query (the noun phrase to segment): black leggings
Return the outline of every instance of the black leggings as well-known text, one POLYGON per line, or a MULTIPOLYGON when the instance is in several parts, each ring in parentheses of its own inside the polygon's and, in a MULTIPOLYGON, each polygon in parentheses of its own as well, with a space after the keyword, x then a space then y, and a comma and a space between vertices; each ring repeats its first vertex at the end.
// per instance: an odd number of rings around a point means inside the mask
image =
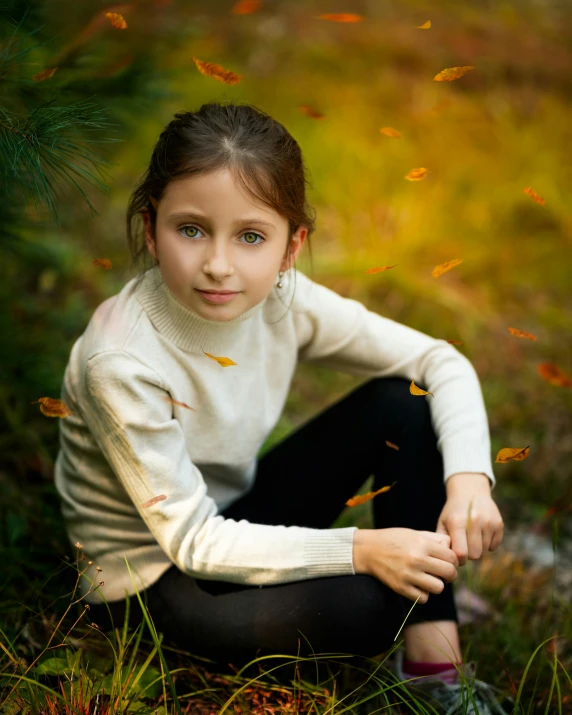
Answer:
MULTIPOLYGON (((427 397, 410 395, 408 380, 394 377, 370 379, 286 437, 259 459, 253 489, 220 513, 225 517, 270 525, 292 525, 328 529, 370 475, 374 475, 373 490, 397 482, 392 488, 371 501, 375 528, 398 527, 435 531, 439 514, 446 500, 442 457, 437 448, 427 397), (399 446, 399 452, 385 445, 385 439, 399 446)), ((395 645, 394 638, 414 602, 400 595, 371 575, 362 574, 322 577, 274 585, 256 586, 193 578, 172 565, 157 582, 140 593, 147 606, 158 632, 163 632, 165 645, 171 644, 221 664, 243 665, 251 659, 270 654, 302 655, 340 652, 371 657, 382 653, 395 645)), ((404 625, 426 621, 458 620, 451 582, 446 584, 441 594, 430 594, 426 604, 417 603, 404 625)), ((89 613, 92 620, 105 630, 112 628, 105 605, 92 605, 89 613)), ((130 597, 129 626, 135 626, 143 617, 135 594, 130 597)), ((123 624, 126 600, 109 603, 116 627, 123 624)))

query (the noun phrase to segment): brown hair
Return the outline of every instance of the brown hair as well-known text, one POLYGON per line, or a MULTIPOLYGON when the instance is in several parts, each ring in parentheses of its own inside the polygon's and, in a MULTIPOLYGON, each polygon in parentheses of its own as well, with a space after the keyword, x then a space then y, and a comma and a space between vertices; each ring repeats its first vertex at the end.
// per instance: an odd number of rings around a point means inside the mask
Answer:
POLYGON ((291 249, 293 233, 302 225, 308 226, 306 240, 312 257, 309 239, 315 228, 315 210, 307 204, 305 191, 308 181, 300 147, 284 126, 261 110, 247 103, 239 104, 232 102, 210 102, 202 105, 198 111, 177 113, 161 133, 153 150, 149 166, 130 198, 127 211, 127 234, 132 266, 151 257, 147 249, 141 211, 149 211, 153 234, 156 228, 156 211, 150 197, 159 202, 169 182, 179 177, 206 174, 226 167, 231 171, 235 180, 252 196, 260 200, 289 221, 287 255, 291 249), (137 219, 141 225, 137 231, 137 219))

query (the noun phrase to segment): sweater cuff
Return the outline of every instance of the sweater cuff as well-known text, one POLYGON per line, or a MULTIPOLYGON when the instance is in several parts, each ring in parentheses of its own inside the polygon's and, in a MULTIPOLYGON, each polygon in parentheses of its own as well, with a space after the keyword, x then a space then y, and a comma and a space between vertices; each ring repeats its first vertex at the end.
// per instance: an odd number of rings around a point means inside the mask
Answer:
POLYGON ((355 575, 353 564, 353 541, 354 533, 358 530, 357 526, 319 530, 307 536, 304 543, 304 560, 308 578, 343 575, 355 575))
POLYGON ((457 441, 449 442, 444 446, 442 451, 444 470, 444 484, 454 474, 462 472, 483 473, 488 477, 491 483, 491 492, 497 483, 493 471, 491 458, 488 445, 485 445, 486 449, 482 445, 476 444, 468 438, 462 438, 457 441))

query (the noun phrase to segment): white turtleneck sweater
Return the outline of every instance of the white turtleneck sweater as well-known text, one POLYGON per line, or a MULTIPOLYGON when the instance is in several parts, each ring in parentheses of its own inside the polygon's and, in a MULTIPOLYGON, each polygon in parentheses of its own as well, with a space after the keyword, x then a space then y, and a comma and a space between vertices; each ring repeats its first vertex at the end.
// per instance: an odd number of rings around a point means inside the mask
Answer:
POLYGON ((149 587, 173 564, 192 577, 255 585, 276 584, 318 577, 355 574, 352 561, 354 527, 322 529, 282 525, 266 525, 224 518, 218 513, 250 490, 254 480, 258 453, 281 415, 298 361, 306 361, 367 378, 401 376, 435 394, 411 399, 428 399, 444 467, 444 480, 458 472, 482 472, 488 476, 494 489, 488 422, 478 377, 470 361, 450 344, 368 310, 361 302, 343 297, 292 268, 283 277, 284 288, 274 289, 263 301, 231 321, 208 321, 178 300, 165 284, 157 265, 98 306, 81 337, 73 344, 60 395, 73 413, 60 421, 60 446, 55 465, 55 481, 71 545, 79 542, 91 566, 80 562, 85 571, 78 590, 85 596, 90 584, 105 583, 84 599, 92 603, 122 599, 136 591, 124 561, 128 561, 138 590, 149 587), (223 367, 204 353, 231 358, 237 365, 223 367), (161 494, 165 497, 150 506, 142 505, 161 494))

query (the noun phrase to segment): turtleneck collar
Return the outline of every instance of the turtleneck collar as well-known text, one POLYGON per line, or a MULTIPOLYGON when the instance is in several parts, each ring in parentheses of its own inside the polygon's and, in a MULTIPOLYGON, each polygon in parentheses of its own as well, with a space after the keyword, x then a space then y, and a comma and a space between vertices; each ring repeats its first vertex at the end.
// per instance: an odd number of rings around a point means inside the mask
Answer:
MULTIPOLYGON (((167 339, 188 352, 209 352, 216 356, 220 356, 233 347, 240 336, 248 327, 252 319, 262 312, 269 299, 273 306, 277 301, 276 287, 259 303, 235 318, 227 321, 207 320, 180 301, 169 289, 164 280, 159 266, 155 265, 144 273, 136 289, 137 299, 147 313, 154 327, 167 339)), ((291 269, 284 274, 283 280, 289 284, 291 269)))

